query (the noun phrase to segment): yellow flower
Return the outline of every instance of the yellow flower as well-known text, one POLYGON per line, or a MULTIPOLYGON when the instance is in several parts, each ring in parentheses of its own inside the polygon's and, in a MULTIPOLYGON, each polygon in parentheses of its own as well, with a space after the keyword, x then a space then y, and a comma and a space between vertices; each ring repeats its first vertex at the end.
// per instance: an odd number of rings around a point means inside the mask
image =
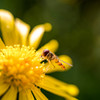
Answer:
MULTIPOLYGON (((55 52, 58 47, 58 43, 56 40, 52 40, 42 47, 36 51, 37 48, 40 42, 45 31, 50 31, 52 28, 51 24, 47 23, 36 26, 31 32, 29 35, 30 27, 30 26, 24 22, 17 18, 18 19, 14 19, 13 15, 9 12, 5 10, 1 9, 0 12, 0 27, 2 34, 3 41, 0 37, 0 100, 17 100, 15 99, 22 100, 35 100, 33 99, 40 100, 48 100, 48 98, 41 92, 41 88, 42 88, 50 92, 63 97, 68 100, 78 100, 74 97, 72 97, 77 95, 79 91, 77 87, 75 85, 67 84, 56 79, 46 74, 47 73, 58 71, 63 71, 61 67, 57 65, 56 64, 54 69, 51 65, 50 65, 47 63, 41 63, 42 60, 40 56, 41 56, 41 54, 44 49, 48 49, 53 52, 55 52)), ((71 58, 65 55, 60 55, 59 58, 69 63, 72 63, 71 58)), ((70 66, 65 64, 66 69, 67 71, 70 67, 70 66)))

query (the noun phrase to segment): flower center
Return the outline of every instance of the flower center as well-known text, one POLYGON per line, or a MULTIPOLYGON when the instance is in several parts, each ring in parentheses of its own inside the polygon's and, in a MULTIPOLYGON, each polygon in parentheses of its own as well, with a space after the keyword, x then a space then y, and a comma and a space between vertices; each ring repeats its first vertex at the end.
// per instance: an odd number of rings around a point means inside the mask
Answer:
POLYGON ((40 64, 41 60, 41 59, 38 54, 34 49, 35 48, 31 48, 28 46, 24 46, 20 47, 19 45, 15 45, 13 46, 6 46, 6 48, 5 49, 1 49, 0 52, 0 76, 4 81, 5 83, 16 86, 17 87, 20 89, 25 88, 30 88, 34 86, 43 79, 43 78, 45 74, 46 70, 43 63, 42 65, 41 62, 40 64))

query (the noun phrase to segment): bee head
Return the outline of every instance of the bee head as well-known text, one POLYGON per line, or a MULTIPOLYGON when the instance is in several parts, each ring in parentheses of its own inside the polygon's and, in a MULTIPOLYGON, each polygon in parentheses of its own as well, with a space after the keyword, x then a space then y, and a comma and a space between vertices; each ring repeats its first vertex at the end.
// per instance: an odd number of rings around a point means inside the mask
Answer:
POLYGON ((47 56, 47 55, 50 51, 48 49, 44 49, 43 54, 43 56, 47 56))

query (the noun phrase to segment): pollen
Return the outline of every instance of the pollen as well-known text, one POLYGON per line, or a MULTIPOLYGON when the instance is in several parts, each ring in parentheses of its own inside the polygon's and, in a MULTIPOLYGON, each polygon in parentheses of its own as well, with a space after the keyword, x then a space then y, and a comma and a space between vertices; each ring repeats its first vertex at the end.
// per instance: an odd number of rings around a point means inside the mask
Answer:
POLYGON ((12 85, 18 88, 19 90, 24 89, 30 88, 36 86, 37 83, 42 81, 41 80, 45 77, 43 76, 45 76, 46 68, 45 69, 43 62, 41 65, 41 59, 38 55, 38 54, 34 48, 30 48, 29 46, 25 46, 16 45, 12 46, 6 46, 6 48, 4 49, 0 49, 0 79, 1 77, 4 81, 6 83, 10 85, 12 85))

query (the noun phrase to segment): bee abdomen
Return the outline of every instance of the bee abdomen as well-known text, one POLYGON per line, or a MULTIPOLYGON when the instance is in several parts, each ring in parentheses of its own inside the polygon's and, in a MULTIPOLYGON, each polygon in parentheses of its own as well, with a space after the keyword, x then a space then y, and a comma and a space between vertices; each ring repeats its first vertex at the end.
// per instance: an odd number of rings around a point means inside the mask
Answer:
POLYGON ((57 59, 55 59, 55 63, 59 63, 59 60, 57 59))
POLYGON ((58 62, 58 65, 64 65, 60 62, 58 62))
POLYGON ((56 60, 56 63, 64 69, 65 69, 65 66, 58 60, 56 60))

